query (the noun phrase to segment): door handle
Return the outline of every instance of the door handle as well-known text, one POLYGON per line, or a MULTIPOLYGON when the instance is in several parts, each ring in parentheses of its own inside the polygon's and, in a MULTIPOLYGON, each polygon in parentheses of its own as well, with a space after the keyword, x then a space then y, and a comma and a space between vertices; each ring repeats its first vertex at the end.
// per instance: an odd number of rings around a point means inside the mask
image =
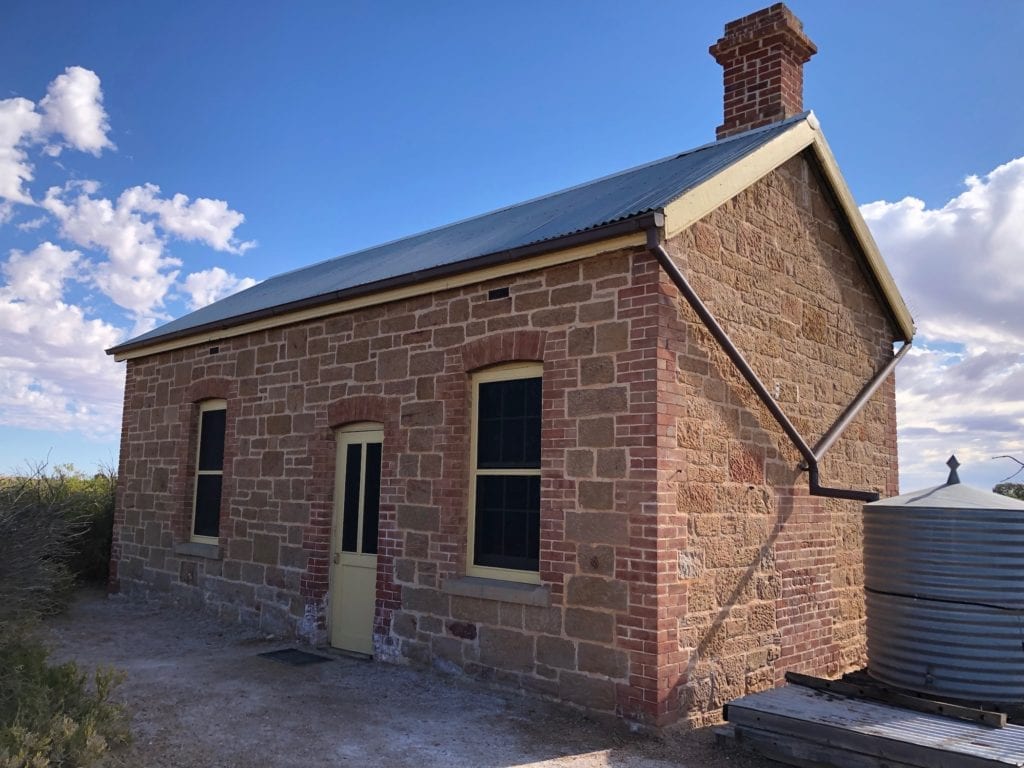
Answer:
POLYGON ((332 560, 333 564, 339 564, 340 562, 340 552, 335 552, 333 555, 332 560))

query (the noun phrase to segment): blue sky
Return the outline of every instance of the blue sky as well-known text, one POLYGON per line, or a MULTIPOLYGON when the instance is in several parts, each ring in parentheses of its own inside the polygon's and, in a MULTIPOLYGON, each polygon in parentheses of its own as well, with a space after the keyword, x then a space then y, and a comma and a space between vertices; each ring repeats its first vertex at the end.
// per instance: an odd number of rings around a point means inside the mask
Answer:
MULTIPOLYGON (((491 4, 467 3, 71 3, 7 2, 0 41, 0 470, 46 458, 90 469, 98 462, 116 463, 123 369, 97 350, 254 280, 561 188, 708 142, 721 120, 721 70, 706 51, 727 21, 762 7, 758 2, 594 2, 491 4)), ((1016 301, 1024 287, 1024 103, 1017 80, 1024 67, 1024 2, 831 2, 789 2, 820 50, 805 69, 805 105, 814 110, 922 331, 899 376, 903 489, 938 483, 950 450, 961 456, 964 481, 987 487, 1013 471, 1010 463, 989 460, 996 453, 1024 454, 1024 316, 1016 301)))

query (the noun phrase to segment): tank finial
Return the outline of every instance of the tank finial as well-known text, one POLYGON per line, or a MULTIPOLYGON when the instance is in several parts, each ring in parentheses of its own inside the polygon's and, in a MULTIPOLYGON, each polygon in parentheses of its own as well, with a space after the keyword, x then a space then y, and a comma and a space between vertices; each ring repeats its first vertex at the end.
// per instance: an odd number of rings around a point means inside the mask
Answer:
POLYGON ((961 482, 957 472, 958 467, 962 465, 960 463, 956 458, 954 453, 946 463, 950 470, 946 485, 958 484, 961 482))

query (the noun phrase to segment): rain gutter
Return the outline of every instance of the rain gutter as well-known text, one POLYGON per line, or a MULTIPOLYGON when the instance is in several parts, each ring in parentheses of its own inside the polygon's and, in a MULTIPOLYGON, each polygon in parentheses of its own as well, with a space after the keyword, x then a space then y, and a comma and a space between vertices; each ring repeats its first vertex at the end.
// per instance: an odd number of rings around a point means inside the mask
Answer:
POLYGON ((648 231, 664 219, 659 212, 649 212, 571 234, 481 256, 427 268, 366 284, 346 288, 259 309, 160 334, 130 340, 107 349, 106 354, 117 355, 172 341, 184 341, 192 337, 224 331, 241 324, 286 315, 290 313, 419 283, 434 279, 449 277, 471 271, 499 265, 574 247, 592 244, 619 236, 648 231))
POLYGON ((806 441, 784 412, 708 308, 700 298, 662 245, 662 230, 657 226, 648 229, 648 247, 663 269, 770 413, 802 456, 801 470, 808 472, 809 495, 866 502, 877 501, 880 497, 878 492, 827 487, 820 484, 819 462, 863 408, 911 347, 911 341, 905 342, 893 358, 870 380, 813 448, 806 441))

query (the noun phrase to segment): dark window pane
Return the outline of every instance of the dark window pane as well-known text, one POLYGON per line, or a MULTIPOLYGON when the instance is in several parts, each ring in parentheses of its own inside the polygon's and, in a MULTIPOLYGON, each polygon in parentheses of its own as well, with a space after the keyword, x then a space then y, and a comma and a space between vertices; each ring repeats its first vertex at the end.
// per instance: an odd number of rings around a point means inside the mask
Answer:
POLYGON ((200 430, 200 444, 198 470, 222 471, 223 466, 226 420, 226 409, 202 411, 200 430))
POLYGON ((348 552, 356 552, 358 537, 358 518, 362 444, 351 444, 347 446, 342 515, 342 550, 348 552))
POLYGON ((197 536, 217 537, 219 532, 219 520, 221 499, 222 481, 222 475, 199 475, 197 483, 193 534, 197 536))
POLYGON ((481 383, 479 389, 477 451, 477 467, 482 468, 535 468, 540 466, 541 392, 541 378, 533 378, 481 383))
POLYGON ((377 548, 382 447, 380 443, 369 443, 366 447, 367 452, 364 491, 364 511, 362 545, 362 553, 377 554, 377 548))
POLYGON ((482 476, 477 476, 475 522, 474 561, 475 565, 537 571, 539 566, 539 514, 540 476, 482 476))

